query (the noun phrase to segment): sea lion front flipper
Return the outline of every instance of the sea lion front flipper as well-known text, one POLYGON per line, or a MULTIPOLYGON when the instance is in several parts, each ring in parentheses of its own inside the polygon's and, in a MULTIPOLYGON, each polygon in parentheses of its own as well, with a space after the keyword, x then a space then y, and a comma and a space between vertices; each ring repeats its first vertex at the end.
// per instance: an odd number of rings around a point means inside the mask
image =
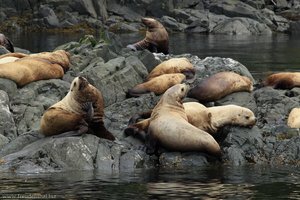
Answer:
POLYGON ((78 130, 70 131, 66 132, 56 135, 52 136, 52 138, 70 137, 76 136, 80 136, 88 131, 88 127, 83 125, 81 125, 78 130))
POLYGON ((92 121, 94 114, 94 110, 92 102, 87 102, 82 105, 82 109, 87 112, 86 117, 87 115, 87 121, 92 121))

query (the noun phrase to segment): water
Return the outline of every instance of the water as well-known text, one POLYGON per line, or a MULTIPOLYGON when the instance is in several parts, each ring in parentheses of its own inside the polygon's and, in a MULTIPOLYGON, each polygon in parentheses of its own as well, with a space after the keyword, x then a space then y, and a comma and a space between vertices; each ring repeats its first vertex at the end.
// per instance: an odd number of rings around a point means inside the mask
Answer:
MULTIPOLYGON (((0 174, 0 199, 6 198, 13 199, 89 199, 187 199, 268 199, 281 198, 300 199, 300 169, 284 166, 275 168, 268 166, 251 166, 235 167, 223 165, 225 166, 215 166, 192 169, 172 170, 164 169, 142 170, 130 173, 100 174, 96 172, 88 171, 47 174, 0 174)), ((229 57, 239 61, 246 66, 256 78, 265 74, 276 71, 300 71, 300 38, 281 34, 270 36, 237 36, 186 34, 171 34, 170 39, 170 53, 175 54, 191 53, 202 58, 209 56, 229 57)), ((78 41, 84 34, 53 34, 32 33, 21 35, 11 35, 10 37, 16 46, 32 51, 30 52, 50 51, 59 45, 71 41, 78 41)), ((141 34, 122 34, 121 36, 124 46, 143 38, 141 34)))
POLYGON ((37 197, 51 199, 118 199, 122 200, 131 199, 199 199, 260 199, 283 198, 300 199, 300 190, 299 169, 286 167, 278 168, 271 168, 268 166, 247 166, 241 167, 219 166, 212 167, 195 168, 183 170, 155 169, 151 170, 137 171, 133 173, 99 174, 90 171, 86 172, 74 172, 38 175, 27 175, 1 174, 0 199, 6 197, 26 197, 32 199, 37 197))

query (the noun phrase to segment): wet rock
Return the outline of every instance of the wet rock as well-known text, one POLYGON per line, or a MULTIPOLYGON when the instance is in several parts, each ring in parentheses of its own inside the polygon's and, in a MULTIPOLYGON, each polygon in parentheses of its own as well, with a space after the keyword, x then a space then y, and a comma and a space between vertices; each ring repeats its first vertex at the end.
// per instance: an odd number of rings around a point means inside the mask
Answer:
POLYGON ((165 152, 160 155, 159 160, 160 166, 164 167, 175 168, 197 167, 203 166, 207 166, 209 163, 207 159, 207 155, 199 153, 189 153, 171 152, 165 152))
POLYGON ((128 171, 133 171, 140 168, 146 169, 153 168, 155 167, 156 159, 151 157, 144 152, 145 151, 137 150, 130 150, 121 156, 120 161, 120 170, 130 172, 128 171))
POLYGON ((6 48, 1 45, 0 46, 0 55, 7 54, 5 53, 10 53, 6 48))

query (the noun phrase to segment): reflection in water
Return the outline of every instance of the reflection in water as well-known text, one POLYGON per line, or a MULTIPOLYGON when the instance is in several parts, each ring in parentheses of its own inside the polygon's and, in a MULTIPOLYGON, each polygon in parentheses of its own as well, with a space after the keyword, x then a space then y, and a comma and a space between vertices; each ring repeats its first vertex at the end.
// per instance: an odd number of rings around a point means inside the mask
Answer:
POLYGON ((291 198, 300 199, 300 193, 299 168, 290 168, 286 167, 278 168, 271 168, 268 166, 246 166, 242 167, 222 166, 210 166, 212 167, 194 168, 181 170, 159 169, 137 171, 133 173, 106 174, 89 171, 47 174, 29 175, 1 174, 0 197, 21 194, 41 197, 47 195, 59 199, 138 199, 255 199, 278 198, 291 198))

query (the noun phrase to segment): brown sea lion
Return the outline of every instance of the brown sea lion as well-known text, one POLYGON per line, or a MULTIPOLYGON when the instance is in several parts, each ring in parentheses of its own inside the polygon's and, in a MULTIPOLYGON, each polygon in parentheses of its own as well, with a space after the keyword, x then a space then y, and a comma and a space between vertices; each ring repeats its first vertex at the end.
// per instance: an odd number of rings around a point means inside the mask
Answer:
POLYGON ((161 53, 168 54, 169 52, 169 38, 168 33, 162 24, 156 20, 152 18, 142 18, 141 20, 143 24, 147 27, 146 35, 144 39, 140 41, 133 44, 127 45, 127 48, 129 48, 133 50, 140 50, 147 49, 152 52, 158 53, 163 52, 161 53))
POLYGON ((59 50, 52 53, 48 52, 41 53, 37 54, 32 54, 8 63, 0 64, 0 77, 9 79, 14 81, 20 87, 25 85, 34 81, 43 80, 53 79, 58 78, 62 78, 64 74, 69 68, 70 61, 69 60, 69 54, 63 50, 59 50))
POLYGON ((86 132, 94 134, 100 137, 105 138, 110 140, 114 140, 115 138, 111 133, 107 131, 105 127, 103 122, 104 108, 104 104, 102 95, 100 91, 88 82, 85 78, 81 77, 76 77, 72 82, 69 91, 65 97, 60 101, 48 108, 43 115, 41 119, 40 126, 40 132, 46 136, 51 136, 60 134, 67 135, 80 135, 86 132))
POLYGON ((209 153, 213 155, 220 156, 221 152, 219 144, 215 140, 210 134, 204 131, 197 128, 189 123, 182 103, 183 98, 186 96, 188 90, 188 86, 184 84, 177 84, 167 90, 163 95, 153 110, 150 119, 150 123, 148 129, 148 133, 149 139, 147 140, 147 144, 148 148, 155 147, 157 144, 169 150, 176 151, 198 151, 205 152, 209 153))
POLYGON ((182 73, 185 74, 187 79, 190 79, 194 77, 195 73, 195 69, 192 64, 187 58, 182 57, 180 58, 172 58, 166 61, 164 61, 158 65, 151 71, 147 77, 147 80, 149 80, 155 77, 157 77, 164 74, 178 73, 182 73))
POLYGON ((250 109, 243 107, 235 105, 216 106, 207 108, 203 105, 199 103, 195 102, 189 102, 183 104, 186 114, 187 114, 188 122, 200 129, 206 131, 211 134, 215 134, 218 130, 226 125, 250 126, 255 125, 256 121, 255 115, 250 109))
POLYGON ((14 52, 14 47, 12 43, 5 35, 0 33, 0 45, 6 48, 8 51, 13 52, 14 52))
POLYGON ((300 72, 280 72, 282 73, 278 73, 270 75, 263 81, 263 85, 266 86, 271 86, 276 89, 290 89, 294 87, 299 87, 300 85, 300 72))
POLYGON ((287 122, 287 125, 291 128, 300 128, 300 108, 293 108, 289 114, 287 122))
POLYGON ((197 99, 200 103, 204 103, 218 100, 232 93, 237 92, 245 91, 250 92, 253 90, 253 83, 248 77, 239 75, 239 74, 232 72, 219 72, 203 80, 197 85, 188 92, 187 96, 193 98, 197 99))
POLYGON ((127 97, 137 97, 141 95, 146 93, 153 92, 157 95, 159 95, 163 93, 169 88, 176 84, 182 83, 185 79, 185 75, 180 73, 175 73, 173 74, 164 74, 160 76, 154 78, 148 81, 137 85, 133 88, 128 90, 127 95, 127 97))

